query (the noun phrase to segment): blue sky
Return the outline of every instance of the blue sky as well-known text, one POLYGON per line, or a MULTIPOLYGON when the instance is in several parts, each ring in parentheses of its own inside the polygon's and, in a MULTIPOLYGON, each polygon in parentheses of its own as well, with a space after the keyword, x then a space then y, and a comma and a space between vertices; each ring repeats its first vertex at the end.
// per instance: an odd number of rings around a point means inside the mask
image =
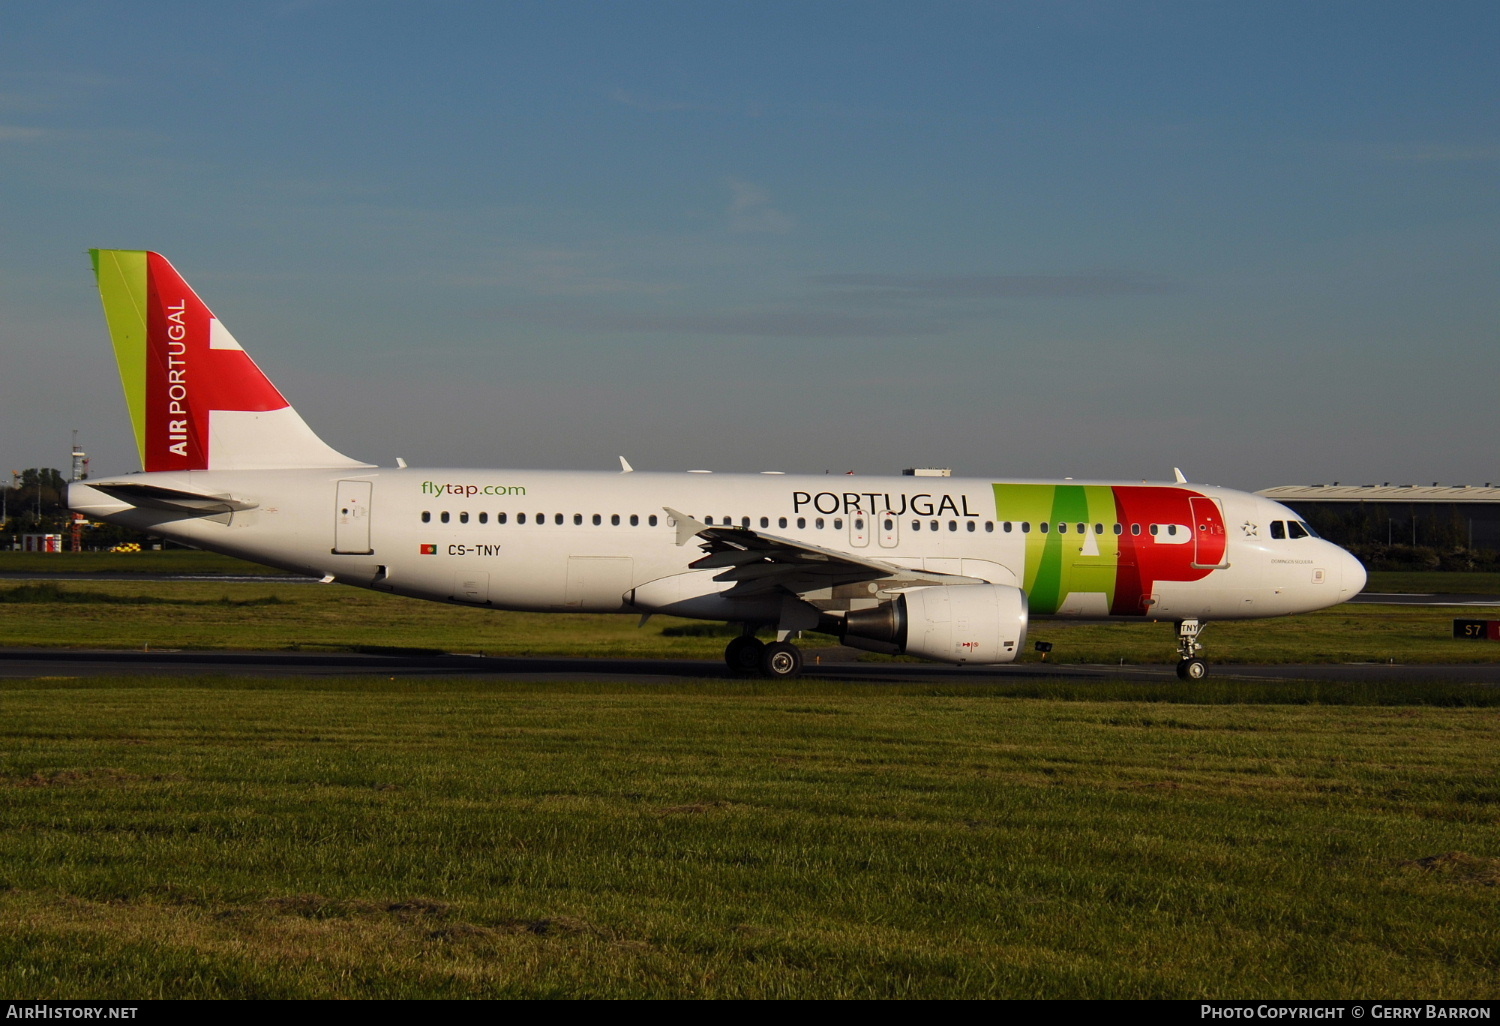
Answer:
POLYGON ((1481 483, 1498 480, 1495 369, 1500 343, 1500 6, 1492 3, 582 3, 56 3, 0 8, 0 456, 13 466, 62 465, 75 427, 100 473, 134 469, 135 455, 85 251, 91 245, 166 253, 322 436, 351 455, 384 463, 610 469, 622 453, 639 468, 889 473, 917 463, 982 475, 1162 478, 1181 465, 1193 479, 1253 488, 1292 483, 1481 483))

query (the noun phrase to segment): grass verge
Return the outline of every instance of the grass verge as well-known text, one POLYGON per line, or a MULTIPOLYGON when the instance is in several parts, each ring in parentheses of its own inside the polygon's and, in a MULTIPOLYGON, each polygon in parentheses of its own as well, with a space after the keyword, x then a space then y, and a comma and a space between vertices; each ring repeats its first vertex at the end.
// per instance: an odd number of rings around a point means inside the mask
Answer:
POLYGON ((1241 705, 1015 698, 987 689, 920 689, 841 684, 526 685, 433 680, 97 681, 0 685, 0 990, 19 998, 78 997, 1495 997, 1500 976, 1500 722, 1490 709, 1360 704, 1241 705))

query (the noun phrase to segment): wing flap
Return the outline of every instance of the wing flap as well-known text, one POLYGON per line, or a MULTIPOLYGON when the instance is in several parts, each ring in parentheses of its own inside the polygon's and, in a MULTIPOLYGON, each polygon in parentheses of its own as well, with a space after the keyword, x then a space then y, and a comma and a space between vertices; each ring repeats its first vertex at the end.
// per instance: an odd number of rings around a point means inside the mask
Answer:
POLYGON ((723 569, 713 580, 735 582, 733 587, 724 592, 725 597, 743 598, 779 590, 796 594, 879 580, 943 577, 938 575, 916 573, 905 567, 746 528, 710 526, 669 507, 663 507, 676 524, 679 545, 697 539, 705 555, 688 565, 693 569, 723 569))

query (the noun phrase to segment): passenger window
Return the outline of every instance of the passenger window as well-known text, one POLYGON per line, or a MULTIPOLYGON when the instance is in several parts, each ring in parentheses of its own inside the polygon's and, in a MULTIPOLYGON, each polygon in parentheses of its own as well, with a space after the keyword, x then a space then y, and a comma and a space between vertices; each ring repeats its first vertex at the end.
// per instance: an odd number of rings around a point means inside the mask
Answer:
POLYGON ((581 526, 583 522, 583 518, 582 514, 575 513, 573 516, 573 522, 575 526, 581 526))
POLYGON ((842 518, 835 518, 832 525, 834 530, 843 530, 843 523, 842 518))
POLYGON ((1284 523, 1281 521, 1273 521, 1270 526, 1270 535, 1272 539, 1285 540, 1286 536, 1284 523))
POLYGON ((507 514, 504 512, 500 512, 496 514, 496 523, 503 525, 507 523, 507 514))
POLYGON ((815 519, 814 524, 815 528, 821 530, 825 528, 825 522, 823 518, 820 517, 815 519))
POLYGON ((1086 533, 1086 525, 1081 523, 1076 525, 1078 534, 1086 533))
POLYGON ((610 520, 612 526, 620 526, 620 515, 616 514, 612 514, 610 520))
POLYGON ((562 525, 564 522, 564 515, 560 513, 554 515, 554 521, 556 525, 562 525))
POLYGON ((748 530, 751 526, 751 518, 747 516, 741 517, 741 527, 748 530))
POLYGON ((466 511, 464 511, 459 513, 458 519, 460 523, 466 524, 469 520, 469 513, 466 511))
POLYGON ((784 529, 788 526, 788 522, 786 517, 778 517, 778 528, 784 529))
POLYGON ((629 523, 631 527, 639 526, 639 516, 635 514, 631 514, 629 519, 629 523))
POLYGON ((759 526, 763 529, 769 527, 769 518, 764 516, 759 519, 759 526))
POLYGON ((806 517, 797 517, 797 528, 800 530, 806 528, 806 517))
POLYGON ((853 523, 853 526, 856 531, 863 531, 865 528, 865 523, 862 517, 856 517, 853 523))
POLYGON ((958 525, 956 521, 950 520, 948 526, 949 532, 956 532, 958 529, 958 525))
POLYGON ((1169 536, 1176 536, 1177 524, 1168 524, 1167 527, 1167 532, 1169 536))
POLYGON ((488 521, 488 516, 487 512, 480 512, 477 516, 478 522, 481 524, 486 524, 488 521))
POLYGON ((930 522, 930 529, 935 532, 940 529, 940 524, 938 520, 934 520, 930 522))
POLYGON ((596 513, 592 515, 591 519, 593 526, 598 526, 602 525, 602 516, 596 513))
POLYGON ((1013 533, 1013 523, 1009 521, 1005 521, 1002 526, 1004 533, 1013 533))
POLYGON ((1137 524, 1131 524, 1131 531, 1132 535, 1139 536, 1141 533, 1141 525, 1137 524))
POLYGON ((658 516, 654 514, 648 515, 648 526, 654 527, 658 525, 658 516))
POLYGON ((423 511, 421 514, 421 520, 423 523, 427 523, 431 522, 431 511, 423 511))
POLYGON ((1058 523, 1058 533, 1067 533, 1068 527, 1067 523, 1058 523))
POLYGON ((1159 535, 1159 525, 1155 524, 1151 524, 1149 527, 1150 534, 1154 537, 1159 535))
POLYGON ((703 519, 705 524, 711 526, 714 524, 714 518, 711 516, 707 516, 703 519))
POLYGON ((883 530, 887 532, 894 530, 894 521, 891 519, 885 519, 883 523, 883 530))
POLYGON ((440 515, 440 519, 442 523, 446 524, 450 522, 450 513, 447 511, 443 511, 440 515))
POLYGON ((1287 521, 1288 537, 1291 539, 1298 539, 1311 536, 1302 523, 1297 521, 1287 521))
POLYGON ((911 525, 911 529, 915 532, 919 532, 921 529, 921 522, 917 520, 913 520, 911 525))
POLYGON ((1120 523, 1115 523, 1113 526, 1113 533, 1117 536, 1123 535, 1123 525, 1120 523))
POLYGON ((1101 523, 1095 523, 1095 535, 1102 535, 1104 532, 1104 525, 1101 523))
POLYGON ((966 528, 968 532, 972 532, 976 531, 976 526, 977 526, 975 521, 969 520, 971 521, 966 521, 966 528))
POLYGON ((1021 529, 1022 533, 1029 533, 1031 528, 1030 522, 1021 522, 1021 529))
POLYGON ((1038 525, 1040 531, 1044 534, 1048 533, 1050 529, 1050 526, 1047 522, 1043 522, 1038 525))
POLYGON ((985 533, 993 533, 994 529, 994 522, 986 521, 985 524, 985 533))
POLYGON ((517 524, 525 524, 527 516, 525 513, 519 513, 517 516, 517 524))

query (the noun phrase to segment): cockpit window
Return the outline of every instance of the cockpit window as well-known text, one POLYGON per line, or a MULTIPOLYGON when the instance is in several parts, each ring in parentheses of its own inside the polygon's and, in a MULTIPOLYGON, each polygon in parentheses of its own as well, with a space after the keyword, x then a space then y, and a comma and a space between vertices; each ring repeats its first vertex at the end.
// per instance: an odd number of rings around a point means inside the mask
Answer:
POLYGON ((1311 532, 1302 522, 1296 521, 1287 521, 1288 537, 1292 539, 1297 539, 1312 536, 1311 532))
POLYGON ((1286 536, 1284 521, 1273 521, 1270 525, 1270 537, 1273 539, 1279 539, 1284 540, 1286 536))

